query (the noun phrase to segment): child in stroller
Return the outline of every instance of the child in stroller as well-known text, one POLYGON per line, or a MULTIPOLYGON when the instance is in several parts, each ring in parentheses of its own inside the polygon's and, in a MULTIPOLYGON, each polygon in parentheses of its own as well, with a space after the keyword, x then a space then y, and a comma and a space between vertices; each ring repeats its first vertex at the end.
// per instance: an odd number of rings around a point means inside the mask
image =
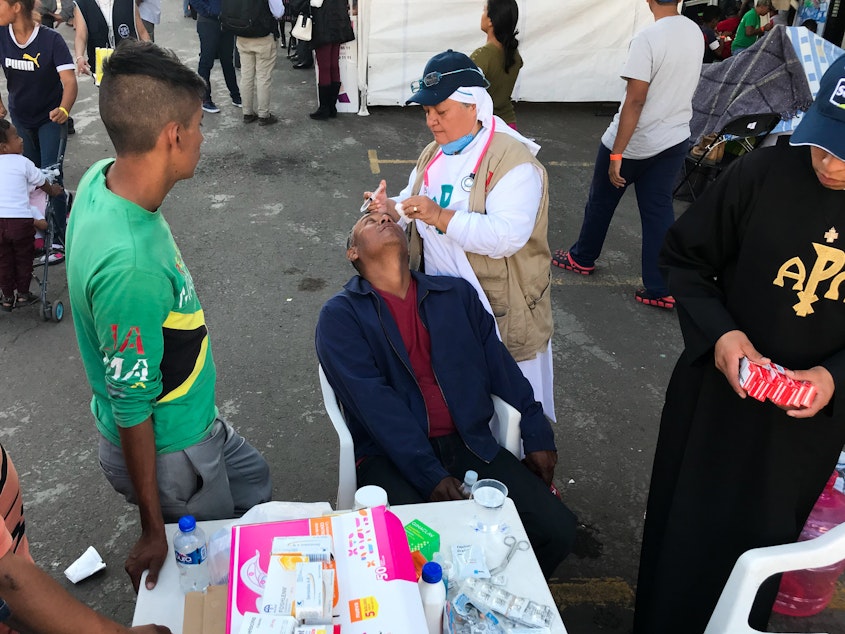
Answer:
POLYGON ((49 183, 44 173, 23 155, 23 142, 14 125, 4 119, 0 119, 0 310, 8 312, 15 308, 39 302, 39 296, 30 292, 33 267, 35 226, 29 200, 29 189, 38 187, 51 196, 57 196, 65 191, 60 185, 49 183))

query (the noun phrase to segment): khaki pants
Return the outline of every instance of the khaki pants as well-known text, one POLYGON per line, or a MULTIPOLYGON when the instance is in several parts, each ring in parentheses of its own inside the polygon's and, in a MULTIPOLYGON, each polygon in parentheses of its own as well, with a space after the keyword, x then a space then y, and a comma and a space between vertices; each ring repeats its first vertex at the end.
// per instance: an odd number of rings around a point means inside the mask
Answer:
POLYGON ((272 79, 272 72, 276 63, 277 49, 274 36, 272 34, 259 38, 249 38, 238 36, 236 43, 241 59, 241 91, 244 115, 257 114, 262 118, 269 116, 270 90, 272 79))

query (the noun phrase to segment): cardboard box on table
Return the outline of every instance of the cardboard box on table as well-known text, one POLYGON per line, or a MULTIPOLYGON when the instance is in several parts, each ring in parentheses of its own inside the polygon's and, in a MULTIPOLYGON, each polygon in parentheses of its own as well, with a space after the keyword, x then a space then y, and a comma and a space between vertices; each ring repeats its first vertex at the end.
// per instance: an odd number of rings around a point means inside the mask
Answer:
POLYGON ((262 598, 273 538, 281 536, 332 535, 333 540, 338 592, 334 618, 334 634, 364 634, 375 631, 392 631, 407 634, 427 634, 425 620, 410 552, 401 521, 382 506, 328 517, 238 526, 233 527, 230 567, 226 634, 237 634, 245 612, 262 612, 262 598))
POLYGON ((225 621, 227 598, 227 586, 209 586, 206 592, 190 592, 186 594, 182 634, 223 634, 225 630, 225 621))

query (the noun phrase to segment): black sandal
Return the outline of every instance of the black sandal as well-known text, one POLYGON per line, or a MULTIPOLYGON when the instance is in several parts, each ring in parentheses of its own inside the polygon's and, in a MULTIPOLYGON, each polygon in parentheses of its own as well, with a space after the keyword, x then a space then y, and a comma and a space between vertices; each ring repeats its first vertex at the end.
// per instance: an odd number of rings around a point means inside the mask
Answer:
POLYGON ((17 293, 15 304, 15 307, 19 307, 31 305, 39 301, 39 296, 34 294, 30 292, 24 293, 17 293))
POLYGON ((14 306, 14 298, 10 297, 2 296, 0 299, 0 310, 7 312, 11 312, 14 306))

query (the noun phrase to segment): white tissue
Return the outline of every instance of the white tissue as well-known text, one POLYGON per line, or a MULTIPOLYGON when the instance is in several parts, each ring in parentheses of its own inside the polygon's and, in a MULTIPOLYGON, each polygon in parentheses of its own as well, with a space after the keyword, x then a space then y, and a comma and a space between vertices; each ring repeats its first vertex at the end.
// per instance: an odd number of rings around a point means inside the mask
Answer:
POLYGON ((65 576, 74 584, 84 579, 105 568, 107 566, 97 551, 93 546, 89 546, 87 550, 74 562, 64 571, 65 576))

